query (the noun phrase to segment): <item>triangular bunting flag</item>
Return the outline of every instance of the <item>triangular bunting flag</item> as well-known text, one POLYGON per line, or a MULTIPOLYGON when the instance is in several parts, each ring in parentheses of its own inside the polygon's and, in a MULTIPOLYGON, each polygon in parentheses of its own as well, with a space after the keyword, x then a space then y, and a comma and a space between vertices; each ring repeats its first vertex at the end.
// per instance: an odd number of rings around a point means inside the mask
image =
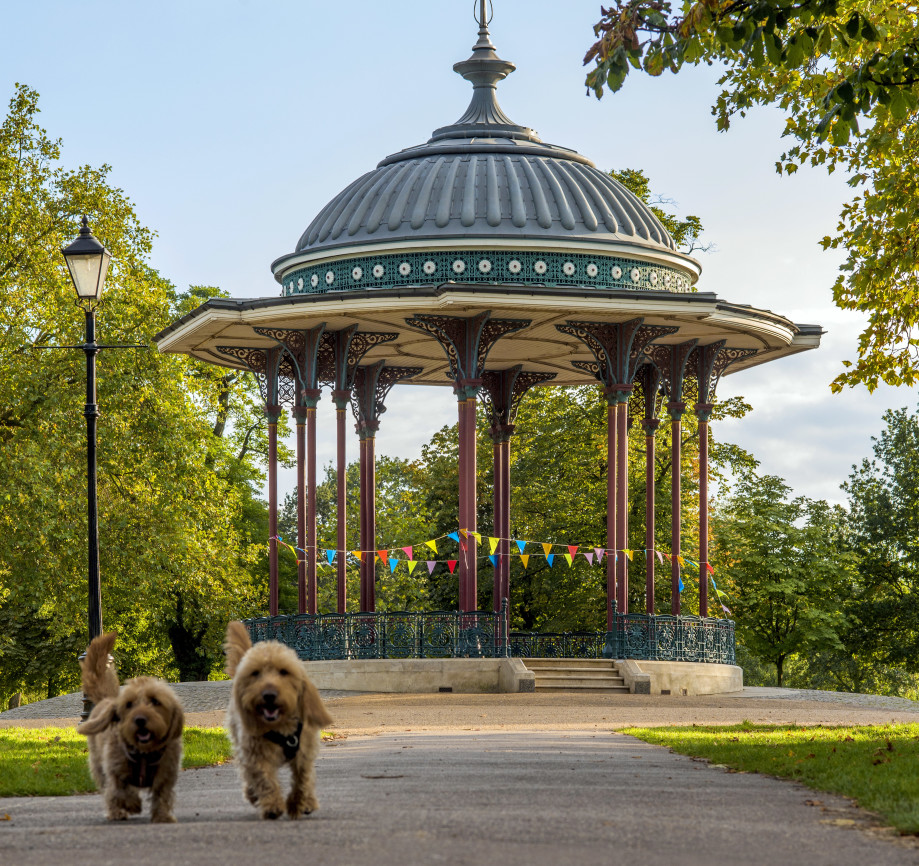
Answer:
POLYGON ((713 575, 715 573, 713 568, 710 564, 706 562, 705 566, 708 572, 713 575))
POLYGON ((547 554, 546 557, 547 562, 550 568, 553 566, 554 556, 553 554, 547 554))
POLYGON ((633 560, 633 555, 634 551, 629 549, 623 549, 624 550, 622 552, 626 555, 630 562, 633 560))
POLYGON ((522 563, 525 570, 527 569, 528 563, 530 556, 529 554, 521 554, 520 559, 522 563))
POLYGON ((725 593, 716 587, 715 590, 716 594, 720 597, 727 597, 726 593, 725 593))
POLYGON ((461 535, 465 538, 468 537, 468 533, 466 529, 460 529, 459 531, 461 535))
POLYGON ((329 565, 332 565, 335 559, 337 552, 336 550, 326 550, 326 554, 329 565))
POLYGON ((595 547, 594 552, 596 556, 598 565, 602 561, 604 550, 603 548, 595 547))
POLYGON ((392 574, 395 570, 399 563, 399 560, 395 558, 391 558, 388 563, 392 574))
POLYGON ((729 616, 733 615, 729 608, 723 605, 721 605, 723 610, 728 616, 729 616))
POLYGON ((493 537, 489 537, 488 539, 490 547, 490 553, 494 554, 495 551, 500 539, 493 537))
POLYGON ((389 557, 387 550, 381 550, 383 549, 377 551, 377 554, 382 562, 387 565, 389 557))
POLYGON ((678 588, 679 592, 683 592, 684 588, 684 584, 681 578, 679 578, 678 588))
POLYGON ((459 560, 447 560, 447 562, 450 574, 453 574, 457 564, 459 560))
POLYGON ((430 575, 433 571, 436 565, 436 561, 434 561, 428 560, 430 561, 426 561, 426 564, 430 575))
POLYGON ((579 549, 579 545, 568 545, 568 550, 571 557, 576 556, 579 549))
POLYGON ((518 547, 520 553, 522 554, 525 548, 527 542, 524 540, 515 540, 514 542, 518 547))
POLYGON ((493 567, 496 567, 497 560, 497 556, 496 554, 492 554, 488 557, 493 567))
POLYGON ((571 567, 573 559, 573 558, 572 554, 568 553, 562 555, 564 556, 564 557, 568 564, 570 568, 571 567))
POLYGON ((359 562, 362 562, 363 552, 359 550, 352 550, 351 553, 359 562))
POLYGON ((593 561, 594 553, 591 551, 583 551, 582 554, 587 559, 588 563, 592 565, 593 561))
POLYGON ((411 560, 413 559, 413 546, 409 545, 401 548, 406 554, 408 559, 411 560))
POLYGON ((410 559, 407 563, 408 567, 409 574, 410 576, 417 565, 417 561, 410 559))
POLYGON ((676 558, 678 562, 681 567, 685 567, 686 562, 683 556, 677 555, 676 558))
POLYGON ((425 544, 428 547, 436 554, 438 552, 437 549, 436 539, 428 541, 426 541, 425 544))
POLYGON ((448 537, 454 541, 457 542, 459 541, 459 536, 457 532, 452 532, 448 534, 448 537))
POLYGON ((655 551, 656 554, 660 563, 663 563, 664 559, 663 554, 659 551, 655 551))
POLYGON ((481 538, 482 538, 481 534, 475 531, 470 531, 466 534, 473 537, 477 543, 481 543, 481 538))
POLYGON ((546 556, 550 555, 553 545, 550 543, 542 543, 542 547, 546 556))

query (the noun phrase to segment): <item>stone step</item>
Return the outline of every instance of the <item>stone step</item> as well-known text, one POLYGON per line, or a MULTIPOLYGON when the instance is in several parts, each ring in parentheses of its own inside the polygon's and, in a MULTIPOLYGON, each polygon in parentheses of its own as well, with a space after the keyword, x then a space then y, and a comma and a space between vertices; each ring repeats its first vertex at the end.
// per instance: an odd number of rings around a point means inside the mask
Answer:
POLYGON ((603 677, 591 676, 584 676, 576 674, 545 674, 537 671, 536 676, 536 684, 538 688, 541 685, 563 684, 570 682, 577 682, 590 683, 597 687, 616 687, 625 685, 624 678, 620 676, 608 675, 603 677))
POLYGON ((624 685, 612 685, 600 684, 594 680, 586 680, 569 679, 554 683, 547 683, 537 680, 535 686, 535 691, 564 691, 568 690, 587 691, 610 694, 630 694, 630 689, 624 685))
POLYGON ((603 679, 611 677, 618 677, 616 669, 608 667, 604 669, 573 667, 550 667, 528 666, 528 669, 534 672, 538 677, 567 676, 572 676, 584 678, 592 678, 603 679))
POLYGON ((592 667, 610 669, 614 669, 615 665, 613 661, 605 659, 556 658, 522 658, 521 661, 531 670, 533 666, 548 667, 569 667, 573 666, 584 667, 592 667))

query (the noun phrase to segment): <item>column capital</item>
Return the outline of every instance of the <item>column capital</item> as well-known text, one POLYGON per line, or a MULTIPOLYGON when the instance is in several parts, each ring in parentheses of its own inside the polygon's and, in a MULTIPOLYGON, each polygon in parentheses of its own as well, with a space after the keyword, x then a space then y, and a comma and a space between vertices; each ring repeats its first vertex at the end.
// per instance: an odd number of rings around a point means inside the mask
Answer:
POLYGON ((678 401, 667 401, 666 407, 670 416, 673 420, 680 420, 686 409, 686 403, 678 401))
POLYGON ((266 405, 262 408, 269 424, 277 424, 282 413, 282 406, 278 405, 266 405))
POLYGON ((495 444, 507 442, 511 439, 515 431, 515 424, 500 424, 492 424, 490 428, 490 436, 495 444))
POLYGON ((338 388, 332 390, 331 396, 334 404, 337 410, 344 410, 349 406, 351 395, 351 389, 336 389, 338 388))
POLYGON ((696 415, 699 421, 705 423, 709 422, 714 408, 714 403, 701 403, 697 402, 694 407, 696 415))
POLYGON ((475 400, 483 384, 482 378, 467 378, 465 379, 457 379, 454 384, 453 389, 458 401, 475 400))
POLYGON ((646 436, 654 436, 659 428, 660 422, 658 418, 651 418, 649 419, 643 419, 641 423, 642 428, 646 436))

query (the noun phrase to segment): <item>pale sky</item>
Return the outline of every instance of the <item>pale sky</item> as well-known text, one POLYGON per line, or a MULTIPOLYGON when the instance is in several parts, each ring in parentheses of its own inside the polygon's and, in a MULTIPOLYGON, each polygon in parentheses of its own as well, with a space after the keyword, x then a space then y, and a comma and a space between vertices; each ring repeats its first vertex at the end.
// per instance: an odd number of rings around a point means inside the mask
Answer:
MULTIPOLYGON (((181 289, 191 284, 216 284, 236 297, 273 296, 281 290, 269 271, 271 260, 292 251, 300 234, 329 199, 388 154, 420 142, 464 113, 472 88, 451 70, 454 62, 467 58, 476 37, 472 0, 308 2, 233 0, 162 0, 154 4, 83 0, 78 4, 40 0, 24 3, 4 2, 0 82, 7 103, 17 81, 40 91, 41 123, 53 138, 63 138, 65 165, 110 163, 113 181, 134 200, 140 220, 158 233, 151 264, 181 289)), ((843 177, 806 169, 787 179, 774 172, 784 120, 776 110, 756 110, 726 133, 718 133, 709 110, 718 93, 716 72, 707 68, 654 79, 634 73, 621 92, 598 101, 585 95, 582 59, 600 11, 598 1, 496 0, 491 33, 499 54, 518 68, 499 88, 499 102, 514 122, 533 127, 545 141, 576 149, 602 169, 638 168, 650 176, 653 190, 674 200, 679 213, 699 215, 717 251, 699 256, 704 269, 698 287, 729 301, 770 309, 800 323, 819 323, 827 331, 820 349, 725 378, 718 395, 743 394, 755 409, 744 421, 720 424, 715 435, 748 448, 762 463, 762 471, 784 477, 797 493, 841 502, 840 484, 869 450, 885 408, 916 405, 909 389, 852 390, 833 396, 828 387, 845 358, 854 358, 860 318, 834 308, 830 293, 841 255, 823 252, 817 242, 835 229, 839 208, 850 192, 843 177)), ((414 458, 434 430, 455 421, 455 401, 449 389, 397 387, 391 394, 378 438, 378 453, 414 458)), ((327 395, 320 404, 319 457, 323 463, 334 458, 333 412, 327 395)), ((295 483, 289 471, 281 475, 282 494, 295 483)), ((104 306, 99 315, 99 335, 105 334, 104 306)))

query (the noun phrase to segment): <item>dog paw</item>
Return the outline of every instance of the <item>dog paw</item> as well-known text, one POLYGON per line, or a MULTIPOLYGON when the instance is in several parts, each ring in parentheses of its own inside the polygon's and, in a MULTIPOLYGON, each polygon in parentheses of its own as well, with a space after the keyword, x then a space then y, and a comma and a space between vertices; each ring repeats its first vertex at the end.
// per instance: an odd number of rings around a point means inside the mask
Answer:
POLYGON ((281 816, 282 812, 269 809, 266 809, 261 812, 261 818, 268 820, 276 820, 281 816))
POLYGON ((313 796, 304 796, 291 793, 287 801, 287 812, 290 818, 294 820, 303 815, 309 815, 318 808, 318 800, 313 796))
POLYGON ((109 821, 124 821, 128 819, 129 815, 127 811, 121 808, 113 808, 108 811, 107 816, 109 821))
POLYGON ((169 813, 154 813, 151 817, 151 823, 177 823, 177 820, 173 814, 169 813))
POLYGON ((258 805, 259 798, 253 786, 246 786, 244 793, 245 797, 251 805, 258 805))

